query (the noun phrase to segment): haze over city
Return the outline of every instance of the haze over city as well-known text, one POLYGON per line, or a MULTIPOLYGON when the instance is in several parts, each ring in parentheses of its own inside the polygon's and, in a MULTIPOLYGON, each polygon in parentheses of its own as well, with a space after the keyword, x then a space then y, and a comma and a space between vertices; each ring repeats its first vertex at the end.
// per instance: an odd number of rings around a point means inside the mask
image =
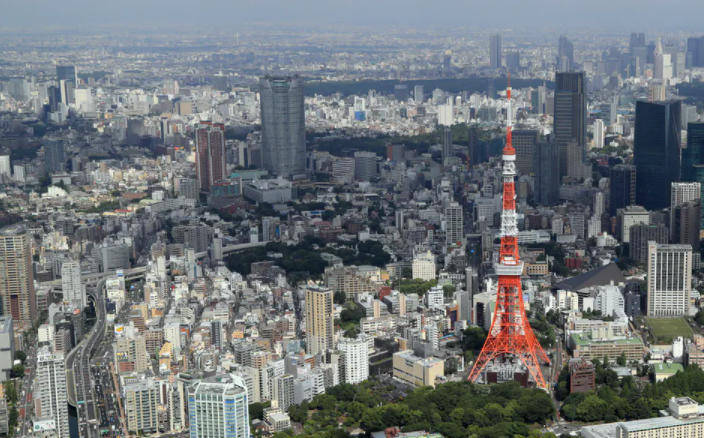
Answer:
POLYGON ((703 204, 703 1, 442 1, 152 1, 92 2, 83 0, 0 2, 0 437, 158 437, 463 438, 467 437, 700 438, 703 434, 703 204))

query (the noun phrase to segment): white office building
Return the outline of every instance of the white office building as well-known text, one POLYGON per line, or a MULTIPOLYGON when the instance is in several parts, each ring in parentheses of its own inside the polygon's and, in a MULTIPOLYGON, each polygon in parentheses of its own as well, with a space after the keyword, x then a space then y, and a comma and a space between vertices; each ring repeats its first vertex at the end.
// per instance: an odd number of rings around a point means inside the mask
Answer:
POLYGON ((651 317, 671 317, 688 315, 691 287, 692 265, 692 249, 690 245, 681 245, 659 244, 653 241, 649 241, 648 246, 647 295, 647 315, 651 317))
POLYGON ((412 277, 415 279, 420 279, 426 281, 431 280, 436 278, 436 268, 434 255, 429 251, 415 255, 412 264, 412 277))
POLYGON ((62 287, 64 301, 72 306, 73 308, 82 309, 86 306, 86 294, 85 287, 82 283, 81 276, 81 267, 79 261, 66 261, 61 265, 62 287))

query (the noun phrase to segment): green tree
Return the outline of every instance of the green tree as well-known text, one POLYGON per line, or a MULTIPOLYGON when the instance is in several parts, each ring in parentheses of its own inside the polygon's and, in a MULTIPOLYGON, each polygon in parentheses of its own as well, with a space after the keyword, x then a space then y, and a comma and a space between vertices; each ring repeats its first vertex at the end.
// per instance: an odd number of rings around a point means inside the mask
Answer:
POLYGON ((270 402, 257 402, 249 405, 248 410, 250 420, 256 419, 263 420, 264 416, 264 409, 270 407, 270 402))
POLYGON ((617 359, 616 361, 618 365, 622 366, 626 366, 627 361, 626 356, 624 350, 617 359))
POLYGON ((487 332, 480 327, 471 326, 464 330, 463 333, 462 342, 463 350, 480 351, 484 343, 487 336, 487 332))

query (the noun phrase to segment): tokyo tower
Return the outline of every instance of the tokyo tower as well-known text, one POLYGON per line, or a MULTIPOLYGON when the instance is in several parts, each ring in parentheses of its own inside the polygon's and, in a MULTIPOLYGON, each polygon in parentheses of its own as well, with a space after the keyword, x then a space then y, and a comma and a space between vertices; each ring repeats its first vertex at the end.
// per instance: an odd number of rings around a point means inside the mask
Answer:
POLYGON ((511 87, 508 78, 507 97, 507 112, 506 143, 503 149, 503 166, 502 170, 503 184, 503 195, 501 219, 501 238, 499 259, 495 266, 495 271, 498 276, 498 286, 495 309, 490 329, 482 349, 467 380, 475 382, 488 364, 507 355, 517 358, 527 369, 537 387, 548 389, 540 367, 540 361, 549 364, 549 360, 535 336, 526 316, 520 278, 523 271, 523 263, 519 258, 517 237, 518 233, 515 200, 516 153, 512 145, 512 124, 511 87))

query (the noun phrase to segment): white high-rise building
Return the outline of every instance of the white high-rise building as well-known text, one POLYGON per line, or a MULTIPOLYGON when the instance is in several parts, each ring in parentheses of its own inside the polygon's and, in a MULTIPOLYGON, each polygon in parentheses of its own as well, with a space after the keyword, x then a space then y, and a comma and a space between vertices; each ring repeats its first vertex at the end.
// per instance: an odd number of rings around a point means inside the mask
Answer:
POLYGON ((369 349, 367 340, 364 335, 360 335, 356 338, 342 338, 338 344, 338 349, 342 352, 344 360, 344 383, 355 384, 359 383, 365 380, 369 377, 369 349))
POLYGON ((436 278, 436 273, 435 258, 431 252, 427 251, 416 255, 412 262, 412 278, 427 281, 436 278))
POLYGON ((73 308, 82 309, 86 306, 86 294, 85 287, 82 283, 81 276, 81 267, 79 261, 66 261, 61 265, 62 287, 64 301, 70 304, 73 308))
POLYGON ((191 438, 250 438, 247 389, 239 384, 242 380, 233 375, 220 375, 208 379, 199 381, 190 387, 188 394, 188 409, 191 438))
POLYGON ((604 123, 601 119, 596 119, 593 124, 593 147, 597 149, 603 149, 604 145, 605 128, 604 123))
POLYGON ((678 206, 690 201, 696 200, 701 198, 701 183, 697 182, 671 182, 671 202, 670 204, 671 208, 678 206))
POLYGON ((67 402, 67 389, 64 356, 62 353, 51 353, 48 347, 42 347, 37 353, 37 375, 36 379, 37 385, 37 391, 36 396, 38 397, 41 411, 38 416, 42 418, 52 419, 55 421, 57 436, 64 437, 70 436, 69 428, 67 402))
POLYGON ((8 155, 0 155, 0 177, 5 176, 10 179, 11 173, 11 165, 10 156, 8 155))
POLYGON ((688 314, 691 289, 692 261, 692 249, 690 245, 679 245, 659 244, 653 241, 649 241, 648 246, 647 295, 647 315, 651 317, 674 317, 688 314))
POLYGON ((428 309, 443 309, 444 303, 444 292, 442 286, 434 286, 429 289, 425 296, 428 309))

